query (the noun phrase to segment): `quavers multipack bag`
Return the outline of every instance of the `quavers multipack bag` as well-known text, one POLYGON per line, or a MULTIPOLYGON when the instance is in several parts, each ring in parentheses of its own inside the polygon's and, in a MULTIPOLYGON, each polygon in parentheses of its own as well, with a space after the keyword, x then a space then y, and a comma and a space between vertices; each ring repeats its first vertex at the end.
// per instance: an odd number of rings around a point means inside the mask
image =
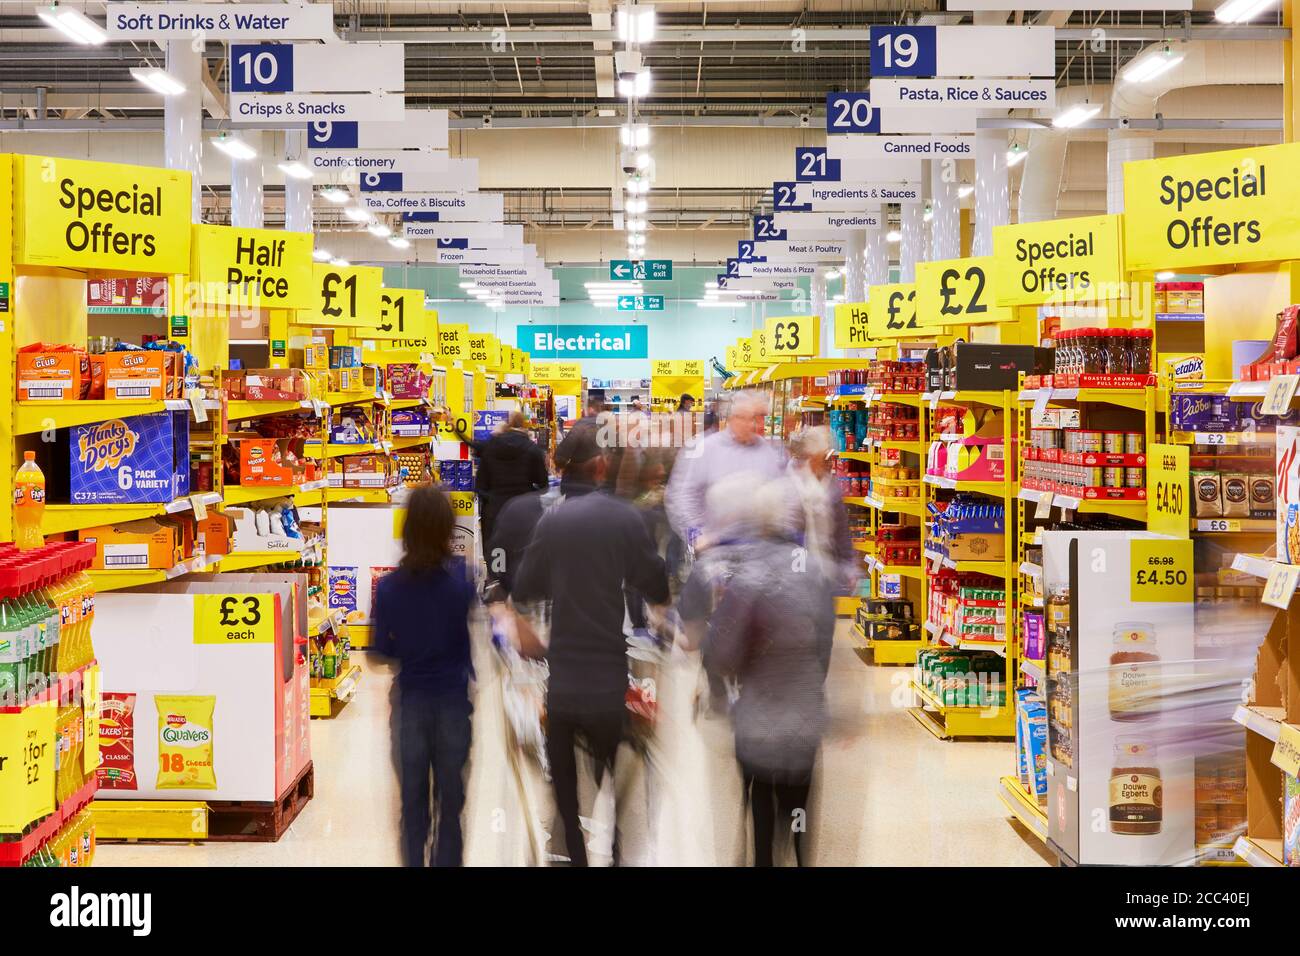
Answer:
POLYGON ((214 759, 214 716, 216 696, 194 696, 154 695, 159 727, 157 789, 217 789, 214 759))

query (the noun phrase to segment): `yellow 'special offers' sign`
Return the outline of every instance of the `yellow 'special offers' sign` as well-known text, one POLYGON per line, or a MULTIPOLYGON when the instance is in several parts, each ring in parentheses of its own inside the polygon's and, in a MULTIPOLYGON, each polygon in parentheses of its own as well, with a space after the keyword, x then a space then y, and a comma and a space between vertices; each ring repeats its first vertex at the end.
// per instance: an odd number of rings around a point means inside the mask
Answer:
POLYGON ((1123 296, 1124 262, 1121 241, 1121 215, 1108 215, 1036 222, 994 227, 994 287, 997 304, 1006 306, 1097 301, 1123 296))
POLYGON ((537 361, 532 363, 532 369, 531 376, 534 381, 543 382, 578 381, 582 378, 580 363, 572 362, 559 362, 537 361))
POLYGON ((1295 259, 1300 238, 1300 146, 1294 143, 1131 162, 1124 165, 1125 237, 1126 265, 1134 271, 1295 259))
POLYGON ((192 235, 190 277, 197 286, 200 301, 205 304, 230 307, 299 309, 310 308, 314 300, 312 251, 313 235, 306 233, 209 225, 194 225, 192 235))
POLYGON ((20 156, 15 158, 15 262, 25 264, 166 275, 186 273, 190 267, 191 215, 191 174, 166 169, 37 156, 20 156))

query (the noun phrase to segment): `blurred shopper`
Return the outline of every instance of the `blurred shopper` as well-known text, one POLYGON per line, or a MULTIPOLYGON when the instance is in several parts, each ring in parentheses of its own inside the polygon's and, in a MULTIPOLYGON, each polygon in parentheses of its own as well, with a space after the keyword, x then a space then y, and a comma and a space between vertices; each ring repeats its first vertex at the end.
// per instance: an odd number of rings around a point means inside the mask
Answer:
POLYGON ((667 578, 641 517, 631 506, 600 489, 606 482, 607 461, 593 441, 575 446, 566 473, 571 486, 585 488, 585 493, 569 496, 543 516, 512 585, 515 601, 552 601, 547 700, 547 752, 567 854, 574 866, 586 866, 587 854, 579 819, 575 745, 581 736, 594 759, 597 786, 612 767, 625 731, 628 682, 627 646, 624 632, 625 588, 632 588, 656 605, 668 600, 667 578))
POLYGON ((566 475, 576 453, 580 449, 585 449, 588 445, 597 443, 601 419, 605 412, 605 402, 603 396, 596 394, 589 394, 584 416, 577 421, 559 443, 553 455, 555 466, 562 476, 561 483, 561 493, 568 494, 569 490, 566 475))
POLYGON ((480 460, 475 485, 480 500, 483 540, 489 540, 493 532, 497 515, 506 502, 516 496, 548 488, 548 474, 545 453, 526 430, 526 420, 522 412, 516 410, 509 413, 504 428, 479 446, 480 460))
POLYGON ((839 485, 832 474, 832 443, 830 430, 826 426, 805 427, 792 436, 789 442, 790 458, 789 478, 793 492, 791 498, 796 509, 797 527, 801 530, 804 546, 810 558, 818 561, 836 590, 842 590, 857 584, 857 564, 849 527, 848 516, 839 485))
POLYGON ((397 568, 379 579, 372 614, 373 650, 398 662, 393 720, 398 742, 401 805, 401 834, 404 865, 425 867, 431 826, 430 773, 438 820, 432 862, 438 866, 459 866, 463 855, 461 816, 465 801, 464 769, 470 752, 472 706, 468 695, 472 669, 468 617, 476 599, 474 583, 464 562, 452 556, 453 511, 446 493, 426 484, 411 490, 402 534, 403 555, 397 568))
POLYGON ((681 413, 691 414, 694 410, 695 400, 693 396, 689 394, 683 394, 680 398, 677 411, 681 413))
POLYGON ((781 460, 775 449, 763 439, 762 428, 767 411, 767 397, 753 391, 743 391, 734 396, 722 430, 707 436, 678 456, 666 494, 667 515, 674 529, 688 544, 700 549, 710 544, 711 530, 706 498, 709 488, 728 475, 748 473, 756 484, 780 477, 782 470, 781 460))
POLYGON ((803 565, 794 558, 797 547, 790 521, 785 482, 770 482, 750 494, 757 540, 739 547, 710 624, 709 641, 712 666, 737 680, 740 692, 732 711, 736 756, 741 769, 753 825, 755 866, 773 866, 775 845, 791 833, 797 864, 804 865, 811 822, 809 792, 827 717, 824 691, 835 621, 830 584, 813 563, 803 565))
POLYGON ((709 623, 725 584, 747 552, 758 539, 756 519, 752 504, 753 482, 748 473, 724 477, 709 489, 707 502, 714 524, 714 545, 701 553, 694 563, 679 595, 677 606, 685 638, 685 649, 700 651, 702 666, 707 676, 710 690, 709 709, 715 715, 725 715, 729 708, 724 674, 715 666, 708 634, 709 623))

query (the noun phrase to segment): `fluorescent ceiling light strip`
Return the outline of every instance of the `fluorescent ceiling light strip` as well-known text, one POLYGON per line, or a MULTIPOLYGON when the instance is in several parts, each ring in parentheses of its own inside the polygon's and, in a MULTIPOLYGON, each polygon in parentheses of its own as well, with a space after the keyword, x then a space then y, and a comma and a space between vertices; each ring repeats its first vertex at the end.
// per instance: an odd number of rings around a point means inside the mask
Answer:
POLYGON ((186 91, 186 86, 169 74, 166 70, 155 67, 137 67, 130 70, 132 77, 157 92, 165 96, 177 95, 186 91))
POLYGON ((1084 103, 1075 105, 1067 109, 1053 119, 1053 126, 1057 128, 1074 128, 1092 119, 1098 115, 1101 109, 1101 105, 1084 103))
POLYGON ((36 11, 39 18, 49 26, 57 30, 73 41, 85 45, 103 45, 109 38, 105 30, 78 10, 56 4, 38 7, 36 11))

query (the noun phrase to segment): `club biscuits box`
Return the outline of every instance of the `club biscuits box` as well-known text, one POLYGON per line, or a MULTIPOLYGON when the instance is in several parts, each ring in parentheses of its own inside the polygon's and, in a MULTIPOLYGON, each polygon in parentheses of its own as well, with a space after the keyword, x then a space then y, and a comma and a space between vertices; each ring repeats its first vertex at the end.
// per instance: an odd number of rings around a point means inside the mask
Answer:
POLYGON ((29 347, 18 351, 16 364, 17 396, 20 401, 31 400, 80 400, 84 379, 89 375, 87 354, 82 350, 60 349, 43 350, 38 347, 29 347))
POLYGON ((126 417, 69 428, 69 501, 74 504, 99 503, 165 503, 189 493, 189 427, 188 410, 126 417))
POLYGON ((160 401, 168 396, 167 385, 171 362, 170 354, 158 350, 125 350, 103 353, 105 398, 111 400, 139 400, 160 401))

